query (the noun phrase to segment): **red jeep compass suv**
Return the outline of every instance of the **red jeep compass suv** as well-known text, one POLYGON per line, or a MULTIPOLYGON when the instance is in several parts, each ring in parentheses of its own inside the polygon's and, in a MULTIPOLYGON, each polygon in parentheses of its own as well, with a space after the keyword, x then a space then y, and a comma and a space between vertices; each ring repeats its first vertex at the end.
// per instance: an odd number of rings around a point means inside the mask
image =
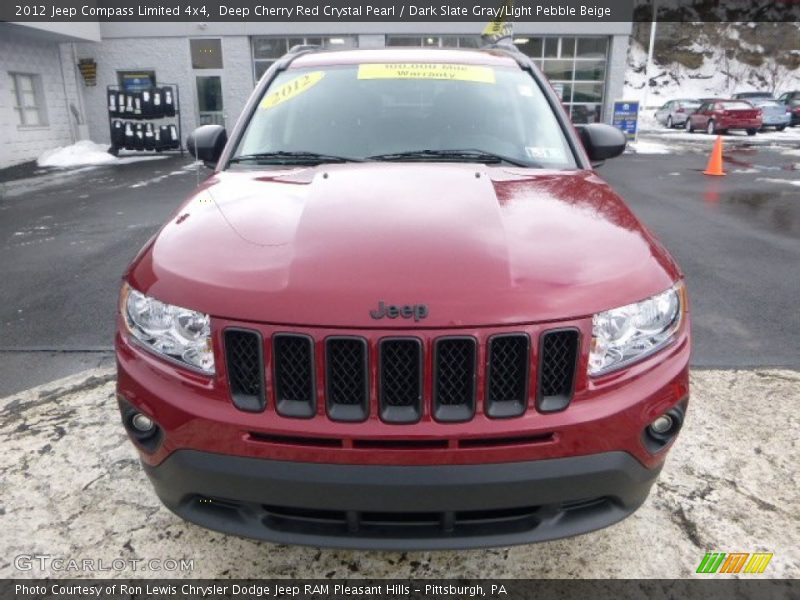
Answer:
POLYGON ((212 529, 284 543, 391 549, 476 547, 526 543, 589 532, 621 520, 642 505, 683 422, 688 400, 689 314, 681 272, 663 247, 592 168, 625 150, 624 135, 606 124, 572 127, 555 93, 529 58, 498 46, 481 50, 384 49, 326 52, 298 46, 264 74, 229 139, 221 126, 201 126, 187 141, 191 151, 215 171, 146 245, 124 274, 116 339, 119 402, 123 423, 162 502, 179 516, 212 529))

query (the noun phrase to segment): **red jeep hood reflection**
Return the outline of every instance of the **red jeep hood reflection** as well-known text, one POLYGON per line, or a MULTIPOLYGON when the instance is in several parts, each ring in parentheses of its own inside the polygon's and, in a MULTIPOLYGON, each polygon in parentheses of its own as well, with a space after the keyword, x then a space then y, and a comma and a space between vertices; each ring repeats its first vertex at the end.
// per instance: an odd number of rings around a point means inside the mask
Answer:
POLYGON ((164 301, 226 318, 288 324, 367 327, 437 327, 494 325, 574 318, 638 300, 667 289, 679 277, 675 264, 606 183, 589 171, 543 171, 446 163, 404 164, 368 163, 335 165, 293 170, 228 171, 215 174, 188 200, 134 263, 128 276, 135 288, 164 301), (369 314, 381 302, 397 305, 427 305, 427 316, 419 322, 403 318, 374 320, 369 314))

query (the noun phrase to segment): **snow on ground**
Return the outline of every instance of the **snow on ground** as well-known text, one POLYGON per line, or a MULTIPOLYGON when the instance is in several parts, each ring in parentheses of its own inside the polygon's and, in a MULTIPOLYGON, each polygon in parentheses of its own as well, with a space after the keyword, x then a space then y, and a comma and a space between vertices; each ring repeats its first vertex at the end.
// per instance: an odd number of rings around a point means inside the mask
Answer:
POLYGON ((772 178, 757 178, 756 181, 761 181, 769 183, 785 184, 800 187, 800 181, 796 180, 791 180, 772 178))
POLYGON ((627 148, 637 154, 668 154, 674 152, 675 148, 661 143, 640 140, 635 142, 629 142, 627 148))
POLYGON ((64 168, 124 164, 141 161, 163 159, 164 155, 147 155, 140 153, 116 157, 108 153, 108 145, 100 144, 87 140, 81 140, 69 146, 61 147, 46 151, 38 157, 37 164, 41 167, 64 168))

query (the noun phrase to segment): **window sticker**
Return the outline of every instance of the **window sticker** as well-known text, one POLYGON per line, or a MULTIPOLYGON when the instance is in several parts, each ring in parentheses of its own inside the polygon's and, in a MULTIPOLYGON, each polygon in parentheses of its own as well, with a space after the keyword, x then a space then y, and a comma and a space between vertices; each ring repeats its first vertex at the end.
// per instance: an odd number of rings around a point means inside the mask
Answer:
POLYGON ((532 159, 542 161, 564 161, 566 158, 563 149, 551 147, 525 147, 526 154, 532 159))
POLYGON ((533 97, 533 90, 532 86, 526 85, 518 85, 518 91, 521 96, 528 97, 533 97))
POLYGON ((495 84, 495 74, 492 68, 484 66, 456 64, 422 63, 378 63, 374 64, 360 64, 357 78, 361 80, 374 79, 424 79, 460 81, 465 81, 495 84))
POLYGON ((323 71, 314 71, 297 77, 281 85, 274 91, 268 94, 262 101, 260 105, 260 109, 267 110, 290 100, 307 91, 322 80, 325 74, 323 71))

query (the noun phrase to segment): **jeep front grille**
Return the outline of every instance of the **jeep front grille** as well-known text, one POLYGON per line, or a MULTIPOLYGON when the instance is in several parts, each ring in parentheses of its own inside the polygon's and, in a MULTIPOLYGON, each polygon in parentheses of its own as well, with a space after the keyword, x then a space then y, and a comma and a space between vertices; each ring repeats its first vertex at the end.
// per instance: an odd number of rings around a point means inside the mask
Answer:
POLYGON ((575 329, 550 330, 541 335, 541 341, 539 373, 537 392, 537 408, 542 412, 552 412, 565 409, 571 400, 574 390, 576 367, 579 345, 579 332, 575 329))
POLYGON ((367 344, 363 338, 351 337, 331 337, 326 340, 326 393, 328 414, 335 421, 362 421, 367 418, 369 394, 368 377, 367 344))
POLYGON ((261 336, 257 331, 238 329, 226 329, 224 335, 224 347, 228 372, 228 381, 232 400, 237 408, 250 412, 261 412, 265 407, 264 365, 261 336))
POLYGON ((433 408, 436 419, 442 421, 465 421, 471 419, 475 410, 476 380, 476 339, 469 337, 447 337, 436 339, 434 346, 433 408))
POLYGON ((278 334, 273 337, 273 345, 274 375, 276 399, 276 409, 279 414, 292 417, 312 417, 316 411, 316 390, 314 374, 313 341, 311 337, 303 335, 287 334, 278 334))
POLYGON ((525 334, 503 334, 491 337, 489 341, 489 356, 487 377, 486 412, 490 417, 512 417, 522 415, 527 407, 530 366, 530 338, 525 334))
POLYGON ((566 409, 574 396, 580 355, 580 331, 574 328, 533 329, 484 333, 475 330, 459 335, 446 332, 436 336, 423 329, 416 335, 390 337, 367 330, 356 335, 290 332, 271 332, 266 326, 261 331, 231 327, 223 330, 224 349, 231 400, 236 407, 244 411, 259 412, 270 406, 282 417, 307 418, 326 415, 329 420, 340 422, 364 422, 372 415, 387 423, 408 424, 431 419, 440 422, 460 422, 472 420, 478 415, 496 419, 520 417, 532 409, 535 400, 536 412, 545 413, 566 409), (267 387, 265 372, 271 373, 267 387))
POLYGON ((408 423, 417 421, 421 418, 422 402, 422 351, 421 342, 415 338, 391 338, 380 341, 379 360, 379 400, 381 416, 386 422, 408 423))

